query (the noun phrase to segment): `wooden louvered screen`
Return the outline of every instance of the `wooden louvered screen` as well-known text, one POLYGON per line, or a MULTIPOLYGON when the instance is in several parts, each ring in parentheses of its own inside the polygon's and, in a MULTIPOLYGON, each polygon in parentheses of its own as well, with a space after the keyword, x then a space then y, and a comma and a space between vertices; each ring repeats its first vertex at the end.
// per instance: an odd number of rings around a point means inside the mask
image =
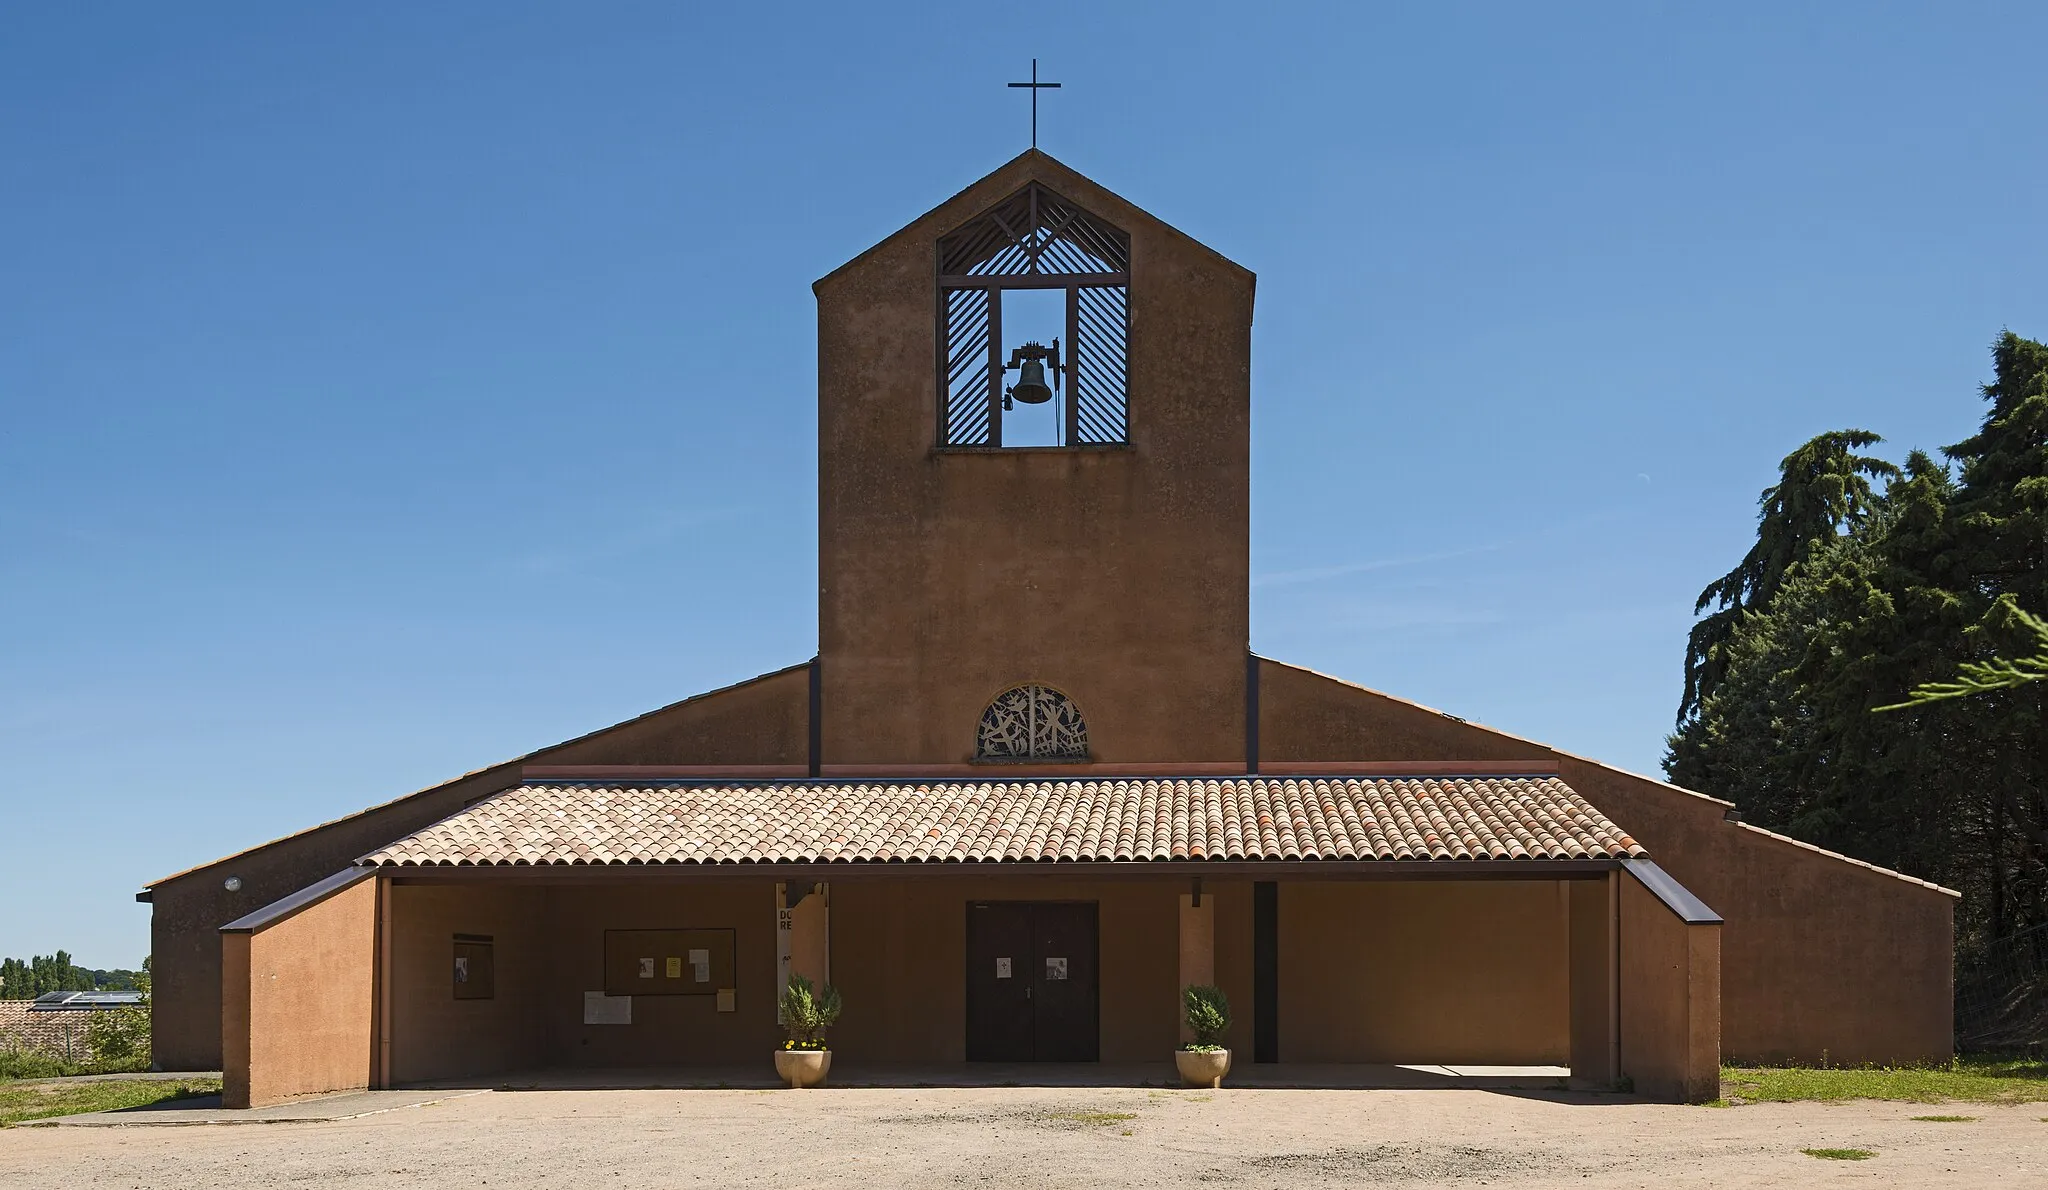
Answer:
POLYGON ((1068 443, 1073 444, 1111 444, 1128 442, 1128 415, 1126 381, 1127 289, 1122 285, 1070 289, 1069 308, 1068 443))
POLYGON ((946 445, 992 445, 991 431, 1000 429, 999 375, 992 378, 992 369, 1001 366, 991 345, 995 338, 990 315, 1000 306, 995 294, 987 289, 957 289, 944 291, 945 399, 942 411, 941 442, 946 445))

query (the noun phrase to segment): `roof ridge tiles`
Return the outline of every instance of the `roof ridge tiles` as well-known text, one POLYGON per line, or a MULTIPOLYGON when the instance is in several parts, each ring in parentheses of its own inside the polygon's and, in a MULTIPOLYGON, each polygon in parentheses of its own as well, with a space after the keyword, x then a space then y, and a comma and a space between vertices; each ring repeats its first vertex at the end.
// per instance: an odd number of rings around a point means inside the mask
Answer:
POLYGON ((1394 776, 1332 774, 1228 777, 1013 776, 938 780, 737 779, 660 781, 636 785, 550 781, 512 787, 362 858, 368 865, 431 866, 909 862, 1149 862, 1158 860, 1495 859, 1616 859, 1644 854, 1636 842, 1554 775, 1506 776, 1446 774, 1394 776))

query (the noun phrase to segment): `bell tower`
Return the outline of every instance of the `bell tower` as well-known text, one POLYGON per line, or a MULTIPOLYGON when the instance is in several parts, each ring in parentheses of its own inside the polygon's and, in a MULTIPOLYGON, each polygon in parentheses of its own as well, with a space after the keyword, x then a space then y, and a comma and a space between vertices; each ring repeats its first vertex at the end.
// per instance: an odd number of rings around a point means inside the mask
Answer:
POLYGON ((826 765, 1066 763, 1238 763, 1243 761, 1248 620, 1249 357, 1254 275, 1034 148, 817 282, 820 445, 820 758, 826 765))

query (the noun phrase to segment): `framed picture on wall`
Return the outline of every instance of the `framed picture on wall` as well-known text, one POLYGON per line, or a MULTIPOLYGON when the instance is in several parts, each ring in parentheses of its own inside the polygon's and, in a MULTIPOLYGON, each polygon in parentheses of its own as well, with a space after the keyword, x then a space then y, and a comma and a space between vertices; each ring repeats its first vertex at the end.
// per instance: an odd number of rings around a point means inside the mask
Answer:
POLYGON ((455 933, 453 943, 452 989, 454 999, 494 999, 494 936, 455 933))

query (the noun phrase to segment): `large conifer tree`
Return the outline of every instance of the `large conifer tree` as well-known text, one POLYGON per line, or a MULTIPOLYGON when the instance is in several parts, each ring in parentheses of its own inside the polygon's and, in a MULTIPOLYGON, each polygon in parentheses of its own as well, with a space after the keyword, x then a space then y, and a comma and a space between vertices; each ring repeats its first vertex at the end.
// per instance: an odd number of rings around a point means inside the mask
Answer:
POLYGON ((2048 615, 2048 347, 2007 333, 1993 346, 1994 380, 1981 391, 1991 403, 1978 435, 1945 451, 1956 471, 1917 451, 1899 471, 1853 453, 1877 441, 1860 430, 1821 436, 1786 458, 1780 484, 1766 492, 1757 545, 1736 569, 1705 590, 1698 608, 1720 605, 1697 624, 1688 643, 1686 691, 1665 767, 1674 782, 1735 801, 1748 819, 1814 843, 1957 887, 1966 895, 1958 917, 1959 947, 1966 956, 1993 940, 2048 923, 2048 682, 2033 682, 1875 715, 1922 683, 1953 678, 1959 664, 2024 653, 2033 643, 2017 611, 2048 615), (1869 479, 1889 480, 1882 494, 1871 494, 1869 479))
POLYGON ((1874 504, 1870 479, 1894 477, 1898 470, 1889 462, 1855 452, 1883 441, 1876 433, 1852 428, 1818 435, 1780 461, 1780 480, 1759 495, 1758 542, 1732 571, 1705 587, 1695 604, 1696 614, 1714 605, 1716 610, 1694 625, 1689 638, 1685 666, 1685 685, 1678 716, 1682 725, 1721 681, 1728 667, 1721 651, 1744 614, 1764 609, 1776 594, 1792 566, 1843 531, 1860 523, 1874 504))

